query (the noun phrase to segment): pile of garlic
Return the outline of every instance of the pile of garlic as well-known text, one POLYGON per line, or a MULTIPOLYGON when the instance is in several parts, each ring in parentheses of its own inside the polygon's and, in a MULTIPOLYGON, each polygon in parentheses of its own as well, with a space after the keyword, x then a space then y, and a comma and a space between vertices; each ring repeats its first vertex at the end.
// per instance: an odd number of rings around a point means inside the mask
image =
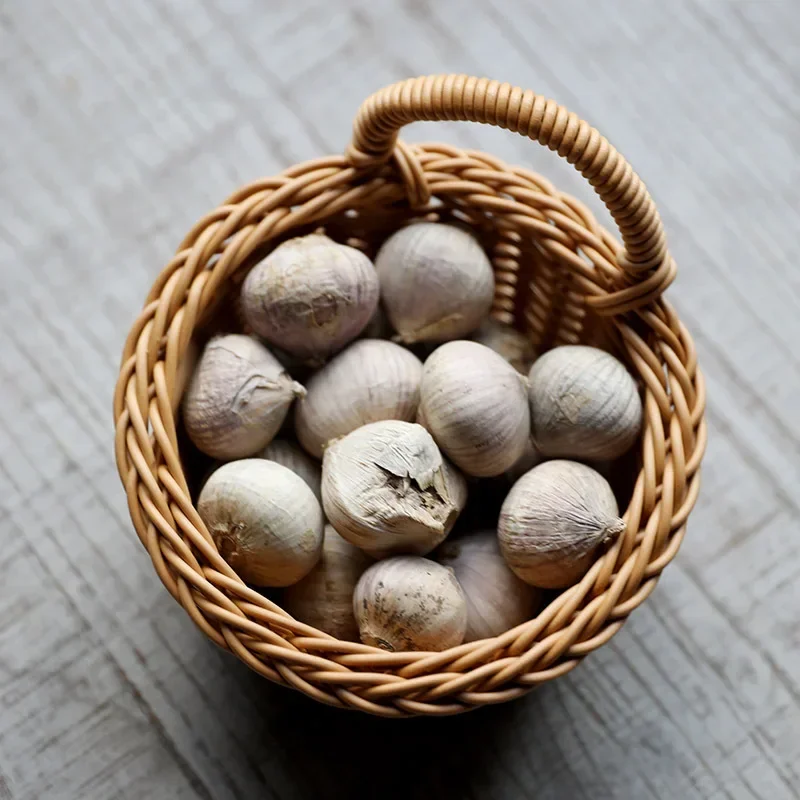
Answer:
POLYGON ((466 642, 498 636, 532 618, 548 590, 560 590, 581 580, 601 548, 624 529, 613 490, 601 472, 632 447, 641 427, 642 408, 637 385, 622 363, 606 352, 586 346, 561 346, 537 358, 525 335, 488 317, 495 290, 492 264, 472 234, 448 225, 419 221, 389 236, 373 262, 358 250, 316 234, 283 242, 251 270, 241 287, 241 310, 250 332, 216 335, 206 343, 183 400, 183 425, 194 446, 218 463, 200 489, 196 506, 221 555, 244 580, 257 587, 282 587, 279 601, 294 618, 338 638, 361 641, 389 650, 442 650, 466 642), (290 376, 286 366, 307 376, 302 386, 290 376), (499 488, 503 505, 491 506, 499 488))

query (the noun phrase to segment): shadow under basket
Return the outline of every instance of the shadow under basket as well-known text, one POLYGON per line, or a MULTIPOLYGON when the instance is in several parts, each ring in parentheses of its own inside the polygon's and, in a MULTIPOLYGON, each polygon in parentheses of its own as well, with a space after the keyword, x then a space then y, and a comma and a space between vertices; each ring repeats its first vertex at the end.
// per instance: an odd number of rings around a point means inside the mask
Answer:
POLYGON ((538 684, 567 673, 620 629, 628 615, 652 593, 661 572, 678 552, 699 488, 699 468, 706 440, 704 386, 691 337, 662 294, 676 274, 659 215, 643 183, 619 153, 592 127, 552 101, 497 81, 454 75, 421 77, 394 84, 368 98, 359 111, 347 153, 303 163, 243 187, 194 226, 155 283, 126 341, 115 397, 116 457, 135 528, 165 586, 207 636, 264 676, 328 704, 392 717, 451 714, 519 697, 538 684), (452 221, 472 229, 491 258, 497 279, 493 316, 529 334, 538 352, 560 344, 589 343, 612 351, 626 363, 641 387, 644 415, 623 534, 599 556, 584 578, 552 599, 535 618, 499 636, 438 652, 389 653, 364 644, 340 641, 292 619, 279 606, 245 584, 221 558, 193 505, 175 420, 198 337, 253 264, 283 240, 321 228, 333 239, 361 248, 371 256, 389 234, 412 219, 452 221), (416 120, 446 120, 491 123, 539 142, 565 158, 589 181, 616 221, 622 243, 601 227, 586 207, 536 174, 483 153, 440 144, 409 145, 396 138, 400 127, 416 120))

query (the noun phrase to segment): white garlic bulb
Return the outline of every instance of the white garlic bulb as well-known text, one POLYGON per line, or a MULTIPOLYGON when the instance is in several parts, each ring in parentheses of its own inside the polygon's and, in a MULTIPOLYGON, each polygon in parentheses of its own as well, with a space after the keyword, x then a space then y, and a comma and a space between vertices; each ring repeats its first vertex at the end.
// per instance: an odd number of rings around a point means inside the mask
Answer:
POLYGON ((467 533, 459 538, 445 541, 437 552, 437 560, 443 565, 452 569, 465 595, 468 609, 468 620, 464 641, 469 642, 497 636, 531 618, 540 600, 540 592, 520 579, 507 565, 500 552, 497 536, 494 529, 467 533))
POLYGON ((353 597, 353 607, 362 642, 391 651, 441 651, 462 643, 467 625, 467 603, 463 592, 451 570, 432 561, 418 556, 396 556, 372 565, 360 578, 353 597))
POLYGON ((321 503, 321 466, 311 458, 297 445, 291 441, 281 438, 276 438, 259 453, 259 457, 272 461, 286 467, 299 476, 308 484, 317 498, 321 503))
POLYGON ((365 424, 387 419, 414 421, 419 401, 419 389, 422 373, 422 362, 408 350, 392 342, 374 339, 363 339, 353 343, 312 376, 306 386, 307 394, 295 410, 295 430, 300 443, 310 453, 320 459, 327 443, 352 431, 365 424))
POLYGON ((499 355, 487 347, 472 341, 460 340, 442 345, 425 361, 421 386, 419 420, 423 420, 436 442, 453 462, 467 474, 478 477, 496 476, 511 468, 524 452, 528 444, 530 425, 526 379, 499 355))
POLYGON ((364 425, 326 447, 323 462, 322 494, 324 510, 330 522, 343 537, 375 557, 398 553, 426 554, 433 550, 449 532, 466 503, 467 493, 464 478, 445 460, 428 432, 417 424, 392 419, 364 425))
POLYGON ((331 525, 325 525, 324 538, 321 558, 312 571, 297 583, 285 589, 282 605, 294 618, 342 640, 358 641, 358 629, 353 611, 353 596, 356 585, 364 571, 373 563, 367 555, 341 537, 331 525))
POLYGON ((387 315, 401 342, 407 344, 426 341, 441 342, 459 338, 473 331, 488 315, 494 295, 494 277, 490 261, 476 239, 469 233, 454 226, 434 223, 416 223, 401 229, 388 238, 379 251, 375 263, 381 285, 381 294, 387 315))
POLYGON ((370 259, 357 249, 336 243, 324 235, 313 234, 284 242, 250 271, 242 285, 242 309, 247 322, 259 336, 290 354, 310 361, 321 362, 358 336, 375 312, 379 297, 378 276, 370 259))
POLYGON ((514 367, 520 373, 527 375, 536 357, 535 349, 530 338, 513 327, 501 323, 491 318, 487 318, 481 325, 472 337, 473 340, 488 347, 500 355, 514 367))
POLYGON ((613 492, 607 481, 593 469, 581 463, 563 460, 543 462, 527 473, 515 483, 502 506, 498 526, 498 538, 502 554, 513 571, 527 583, 544 588, 564 588, 577 582, 591 566, 597 547, 618 535, 624 528, 613 492))
POLYGON ((610 354, 596 348, 579 345, 557 347, 541 356, 532 367, 529 375, 532 434, 537 447, 545 457, 588 459, 613 459, 627 451, 637 438, 642 423, 642 405, 635 381, 623 364, 610 354))
POLYGON ((250 456, 267 445, 279 430, 295 397, 305 393, 303 387, 292 380, 284 368, 263 345, 251 337, 239 334, 226 334, 211 339, 206 345, 188 388, 183 404, 184 425, 191 440, 201 451, 215 458, 226 460, 250 456))
POLYGON ((286 467, 270 461, 256 458, 230 462, 223 465, 210 476, 201 491, 197 508, 200 516, 208 528, 221 555, 244 580, 255 585, 279 587, 291 585, 305 576, 319 560, 322 546, 324 518, 318 501, 305 481, 286 467))

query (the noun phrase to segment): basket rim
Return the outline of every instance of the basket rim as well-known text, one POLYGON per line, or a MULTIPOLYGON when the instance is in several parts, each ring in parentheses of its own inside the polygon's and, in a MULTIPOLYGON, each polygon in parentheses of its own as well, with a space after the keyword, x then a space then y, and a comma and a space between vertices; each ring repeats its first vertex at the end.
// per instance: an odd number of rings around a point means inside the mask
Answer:
POLYGON ((420 167, 433 197, 446 196, 460 209, 490 216, 509 244, 522 233, 534 237, 552 259, 569 271, 590 309, 608 318, 644 388, 645 425, 639 443, 642 464, 625 517, 627 529, 595 562, 580 582, 564 591, 533 619, 500 636, 435 653, 389 653, 361 643, 343 642, 290 618, 279 606, 245 585, 219 556, 192 503, 177 449, 176 414, 186 370, 180 366, 198 321, 219 288, 257 247, 354 207, 397 207, 422 216, 434 207, 410 209, 403 176, 392 162, 369 174, 354 168, 346 157, 334 156, 308 161, 242 187, 193 227, 156 281, 126 341, 114 402, 117 465, 126 490, 132 521, 164 585, 210 639, 271 680, 300 690, 321 702, 387 716, 450 714, 520 696, 537 684, 566 673, 618 631, 628 615, 651 594, 663 569, 673 559, 684 537, 686 520, 699 492, 699 468, 706 440, 704 383, 691 336, 662 295, 665 272, 656 270, 633 286, 620 263, 621 247, 584 205, 531 171, 507 165, 486 153, 434 143, 404 146, 420 167))

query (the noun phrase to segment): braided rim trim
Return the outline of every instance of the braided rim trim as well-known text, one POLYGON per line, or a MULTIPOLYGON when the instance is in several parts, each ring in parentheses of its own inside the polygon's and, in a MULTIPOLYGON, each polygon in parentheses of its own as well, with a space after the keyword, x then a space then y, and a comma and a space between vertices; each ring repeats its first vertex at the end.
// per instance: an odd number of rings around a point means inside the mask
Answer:
MULTIPOLYGON (((594 564, 580 583, 563 592, 534 619, 493 639, 463 645, 441 653, 387 653, 359 643, 342 642, 290 618, 280 607, 244 584, 221 558, 193 506, 178 452, 175 412, 188 372, 185 356, 193 332, 221 286, 265 243, 352 210, 400 207, 406 198, 405 175, 389 164, 367 179, 345 157, 335 156, 299 164, 281 174, 246 185, 195 225, 154 285, 126 341, 114 403, 116 457, 134 526, 165 586, 207 636, 266 677, 329 704, 387 716, 451 714, 517 697, 537 684, 566 673, 618 631, 628 614, 646 599, 683 540, 687 518, 699 492, 699 468, 706 440, 704 384, 691 337, 661 294, 663 282, 631 294, 627 275, 619 264, 620 245, 594 220, 587 208, 530 171, 508 167, 489 155, 437 144, 407 146, 406 159, 419 165, 432 196, 491 222, 500 236, 493 257, 498 276, 507 276, 494 309, 507 313, 524 294, 526 263, 516 260, 521 244, 533 238, 552 273, 567 276, 570 294, 582 297, 595 312, 611 316, 619 347, 644 385, 644 427, 640 445, 641 465, 625 515, 626 531, 594 564)), ((567 316, 562 335, 566 342, 580 337, 581 311, 567 316)), ((529 314, 544 313, 533 301, 521 311, 534 331, 529 314)))

